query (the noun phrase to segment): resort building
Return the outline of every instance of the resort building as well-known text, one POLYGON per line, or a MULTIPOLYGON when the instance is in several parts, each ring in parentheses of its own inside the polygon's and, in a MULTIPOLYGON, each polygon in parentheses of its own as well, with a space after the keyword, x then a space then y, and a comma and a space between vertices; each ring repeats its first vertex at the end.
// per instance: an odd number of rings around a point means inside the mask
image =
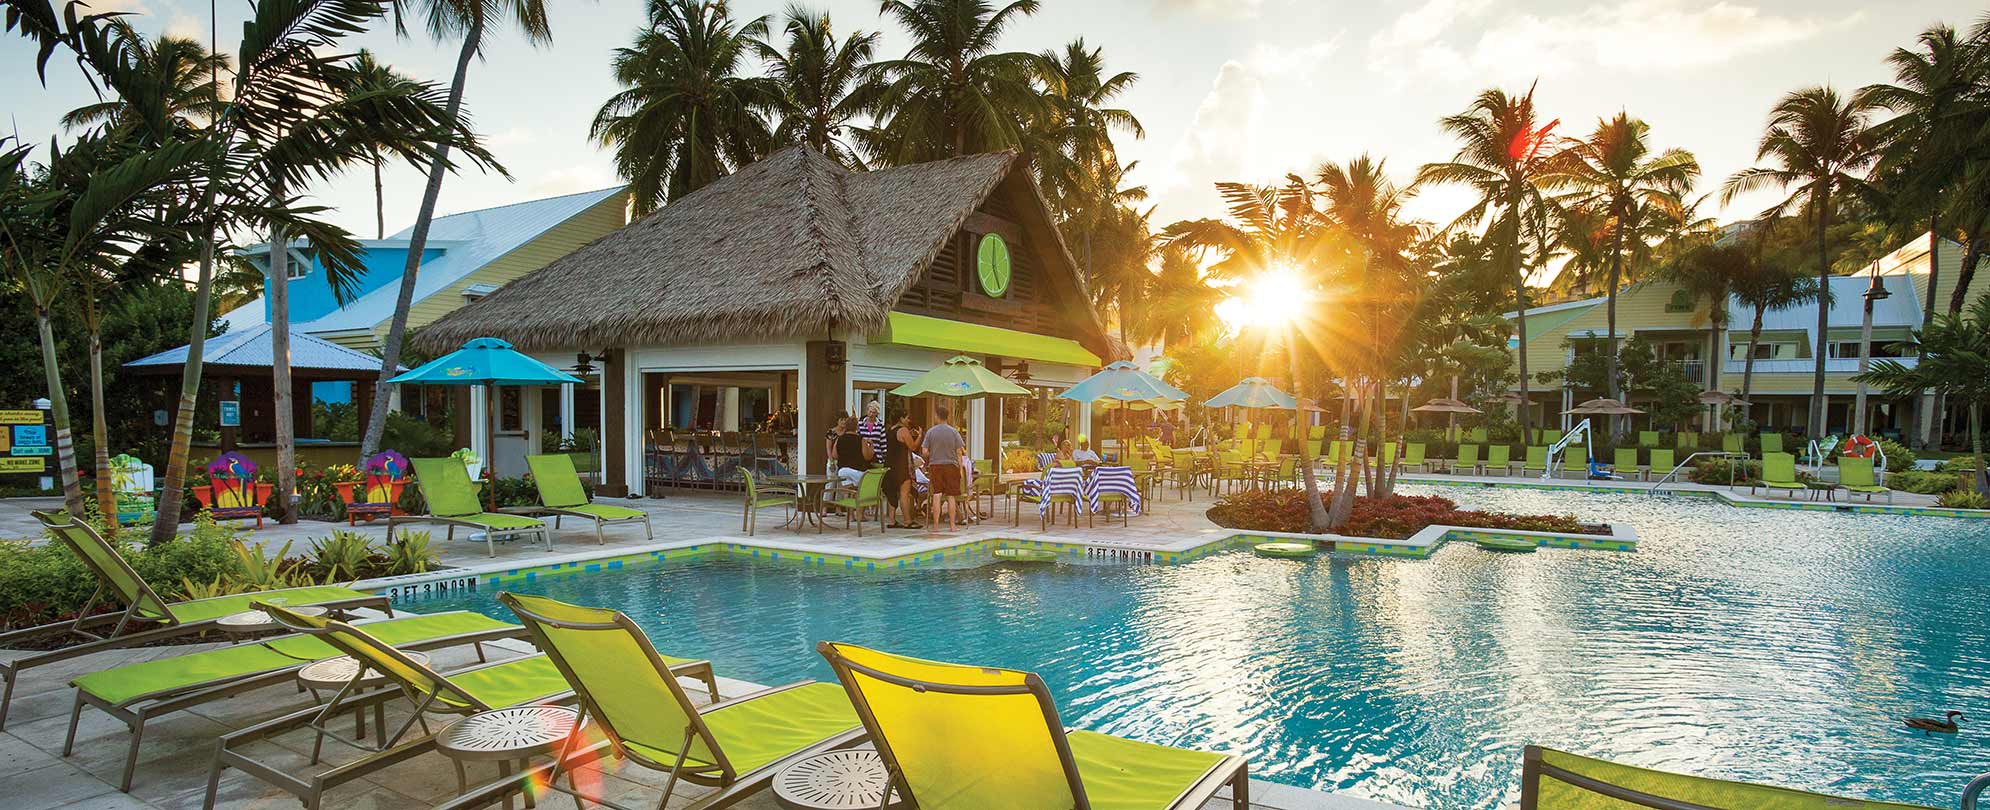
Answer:
MULTIPOLYGON (((1022 158, 1012 151, 871 171, 850 171, 811 149, 793 147, 774 153, 438 319, 416 338, 422 351, 443 352, 476 337, 495 336, 591 382, 577 396, 600 398, 605 492, 642 494, 677 485, 729 485, 731 478, 692 461, 691 455, 775 457, 801 471, 821 472, 826 462, 825 434, 840 414, 858 415, 888 390, 963 353, 1038 393, 1036 403, 1092 374, 1112 352, 1105 330, 1087 301, 1083 281, 1022 158)), ((991 457, 998 447, 1003 407, 973 400, 963 421, 976 457, 991 457)), ((500 433, 540 424, 547 398, 500 386, 500 433)), ((906 406, 920 423, 930 425, 932 402, 891 397, 891 412, 906 406)), ((564 411, 579 404, 557 396, 564 411)))
MULTIPOLYGON (((1963 250, 1958 244, 1942 239, 1930 296, 1930 237, 1924 236, 1898 248, 1855 275, 1834 276, 1826 339, 1826 424, 1828 432, 1843 433, 1850 429, 1858 385, 1850 380, 1858 371, 1866 295, 1876 276, 1887 295, 1873 303, 1871 358, 1889 358, 1911 365, 1917 358, 1899 348, 1932 312, 1944 314, 1955 291, 1963 250)), ((1736 299, 1728 300, 1725 331, 1711 330, 1709 303, 1670 282, 1651 280, 1622 287, 1617 298, 1618 340, 1643 337, 1661 358, 1678 363, 1685 374, 1707 388, 1741 393, 1754 311, 1736 299)), ((1817 306, 1809 302, 1786 310, 1765 312, 1749 385, 1749 418, 1766 430, 1805 431, 1813 391, 1817 306)), ((1581 353, 1604 350, 1609 335, 1606 297, 1596 297, 1531 308, 1526 313, 1529 373, 1565 369, 1581 353)), ((1933 419, 1934 397, 1893 398, 1868 390, 1869 423, 1874 433, 1899 438, 1927 438, 1922 426, 1939 426, 1944 435, 1962 429, 1960 408, 1933 419)), ((1530 385, 1535 424, 1558 424, 1562 410, 1599 393, 1562 388, 1544 391, 1537 380, 1530 385)), ((1976 273, 1964 298, 1970 301, 1990 291, 1990 277, 1976 273)))

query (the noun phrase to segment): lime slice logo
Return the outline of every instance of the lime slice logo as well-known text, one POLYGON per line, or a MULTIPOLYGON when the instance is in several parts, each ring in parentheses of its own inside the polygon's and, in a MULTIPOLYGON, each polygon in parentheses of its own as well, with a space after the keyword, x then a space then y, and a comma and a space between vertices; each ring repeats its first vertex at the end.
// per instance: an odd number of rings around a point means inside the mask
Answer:
POLYGON ((981 237, 977 252, 977 272, 983 293, 991 297, 1002 297, 1010 286, 1011 268, 1009 251, 1004 240, 998 234, 988 233, 981 237))

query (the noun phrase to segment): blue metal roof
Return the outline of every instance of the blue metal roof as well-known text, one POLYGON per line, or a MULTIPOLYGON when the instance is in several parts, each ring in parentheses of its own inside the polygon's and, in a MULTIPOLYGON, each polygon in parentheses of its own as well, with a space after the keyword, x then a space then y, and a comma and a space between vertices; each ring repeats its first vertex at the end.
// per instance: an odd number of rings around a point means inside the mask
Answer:
MULTIPOLYGON (((300 371, 378 372, 381 361, 379 357, 343 347, 293 329, 291 335, 291 369, 300 371)), ((203 364, 222 365, 268 368, 272 365, 273 356, 270 324, 256 324, 238 332, 232 331, 207 339, 203 345, 203 364)), ((182 346, 126 363, 124 367, 133 368, 185 365, 189 354, 189 346, 182 346)))
MULTIPOLYGON (((457 282, 492 261, 520 247, 555 226, 622 192, 623 186, 511 204, 438 217, 431 224, 427 248, 442 250, 441 255, 421 263, 414 298, 417 303, 457 282)), ((311 321, 292 323, 296 329, 316 333, 371 329, 392 316, 399 291, 398 280, 373 289, 331 313, 311 321)), ((265 307, 261 296, 222 317, 233 330, 263 322, 265 307)), ((413 230, 411 226, 383 240, 360 240, 361 247, 406 247, 413 230)))

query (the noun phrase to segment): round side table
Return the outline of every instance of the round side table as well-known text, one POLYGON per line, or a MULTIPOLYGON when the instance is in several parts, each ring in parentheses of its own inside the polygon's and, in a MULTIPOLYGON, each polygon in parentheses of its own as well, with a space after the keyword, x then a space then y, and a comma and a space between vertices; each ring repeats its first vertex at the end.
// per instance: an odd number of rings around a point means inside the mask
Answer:
POLYGON ((886 766, 874 749, 846 749, 828 752, 799 760, 774 776, 772 791, 778 805, 789 810, 874 810, 881 807, 904 807, 902 800, 891 786, 886 766), (882 802, 888 789, 892 793, 889 803, 882 802))
MULTIPOLYGON (((214 622, 217 628, 227 632, 245 635, 268 632, 285 628, 268 614, 260 610, 250 609, 219 618, 214 622)), ((322 616, 329 611, 323 606, 304 605, 285 608, 292 612, 307 616, 322 616)))
MULTIPOLYGON (((555 753, 581 725, 579 712, 563 706, 533 705, 506 708, 475 714, 453 722, 435 736, 437 750, 452 760, 457 772, 460 792, 469 790, 468 779, 463 763, 470 761, 497 761, 501 776, 511 775, 511 763, 516 762, 525 769, 531 756, 555 753)), ((504 806, 509 810, 511 802, 508 796, 504 806)), ((528 793, 526 805, 531 806, 532 800, 528 793)))
MULTIPOLYGON (((333 691, 341 697, 381 686, 389 679, 371 668, 362 669, 358 661, 347 655, 315 662, 300 669, 297 673, 298 683, 318 698, 321 691, 333 691)), ((374 703, 374 719, 377 733, 384 736, 378 741, 382 747, 388 742, 384 737, 387 731, 384 719, 385 701, 374 703)), ((365 739, 367 734, 364 707, 354 709, 355 733, 356 739, 365 739)), ((425 667, 429 662, 428 654, 418 651, 404 651, 403 655, 425 667)), ((322 715, 310 725, 321 735, 318 743, 322 744, 322 735, 332 734, 323 725, 329 715, 322 715)))

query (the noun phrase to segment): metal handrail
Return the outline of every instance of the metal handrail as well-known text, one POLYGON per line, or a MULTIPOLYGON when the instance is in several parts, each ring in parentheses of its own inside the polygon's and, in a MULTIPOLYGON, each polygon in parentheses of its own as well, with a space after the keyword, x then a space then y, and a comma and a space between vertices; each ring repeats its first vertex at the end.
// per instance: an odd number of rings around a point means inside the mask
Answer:
MULTIPOLYGON (((1738 458, 1745 462, 1749 456, 1744 452, 1738 453, 1724 451, 1698 451, 1689 455, 1658 481, 1654 483, 1648 493, 1657 494, 1662 486, 1668 481, 1672 480, 1678 475, 1680 471, 1690 466, 1694 459, 1703 456, 1712 456, 1734 458, 1738 458)), ((1737 470, 1731 464, 1730 471, 1730 488, 1734 486, 1737 470)))
MULTIPOLYGON (((1542 480, 1550 480, 1559 466, 1557 459, 1561 457, 1563 450, 1579 436, 1594 440, 1589 418, 1585 418, 1570 430, 1559 440, 1550 446, 1545 460, 1542 480)), ((1593 442, 1585 442, 1586 457, 1589 448, 1593 446, 1593 442)), ((1585 478, 1591 468, 1585 463, 1585 478)))
POLYGON ((1962 791, 1960 810, 1977 810, 1980 796, 1990 787, 1990 773, 1984 773, 1971 780, 1962 791))

